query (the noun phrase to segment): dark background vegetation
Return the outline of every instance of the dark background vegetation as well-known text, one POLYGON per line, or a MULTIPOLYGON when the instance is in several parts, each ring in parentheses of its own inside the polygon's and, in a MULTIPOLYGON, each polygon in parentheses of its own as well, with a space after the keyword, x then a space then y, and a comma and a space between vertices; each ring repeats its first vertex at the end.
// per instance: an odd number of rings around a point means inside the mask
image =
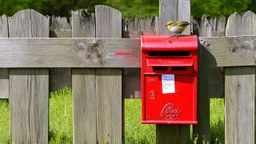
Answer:
MULTIPOLYGON (((10 16, 14 15, 18 11, 24 9, 33 9, 45 15, 66 16, 70 16, 70 11, 80 9, 88 9, 89 12, 93 12, 95 5, 101 4, 108 5, 117 9, 123 13, 123 17, 129 18, 136 17, 144 17, 158 15, 159 11, 159 0, 0 0, 0 15, 4 14, 10 16)), ((200 17, 204 14, 214 16, 220 16, 222 15, 227 16, 235 12, 243 12, 247 10, 252 10, 250 11, 256 12, 256 0, 191 0, 191 9, 193 17, 200 17)))

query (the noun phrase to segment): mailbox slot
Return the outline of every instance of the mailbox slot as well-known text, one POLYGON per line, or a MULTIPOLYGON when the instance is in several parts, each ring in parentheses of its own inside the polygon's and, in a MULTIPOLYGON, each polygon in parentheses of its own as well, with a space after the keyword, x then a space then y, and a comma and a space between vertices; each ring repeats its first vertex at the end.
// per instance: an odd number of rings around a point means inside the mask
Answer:
POLYGON ((147 59, 147 66, 145 72, 148 73, 167 73, 171 73, 181 75, 187 74, 185 75, 190 75, 194 74, 193 62, 193 58, 189 56, 185 57, 186 56, 176 56, 170 57, 169 55, 164 57, 156 56, 148 56, 147 59))
POLYGON ((149 51, 148 54, 148 56, 189 56, 190 54, 190 52, 188 51, 149 51))

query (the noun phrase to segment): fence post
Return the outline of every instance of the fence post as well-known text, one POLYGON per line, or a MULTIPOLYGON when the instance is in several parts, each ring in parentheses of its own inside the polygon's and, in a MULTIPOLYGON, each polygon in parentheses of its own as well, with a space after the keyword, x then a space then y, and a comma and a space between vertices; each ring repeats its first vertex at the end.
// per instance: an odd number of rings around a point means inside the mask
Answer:
MULTIPOLYGON (((49 69, 24 69, 9 69, 10 79, 10 84, 11 124, 12 143, 16 144, 25 143, 33 143, 48 144, 48 128, 49 123, 48 119, 49 115, 48 111, 49 107, 48 101, 49 95, 49 69)), ((39 13, 33 10, 22 10, 14 15, 14 16, 8 19, 9 31, 9 37, 49 37, 49 18, 45 17, 39 13)))
MULTIPOLYGON (((188 0, 161 0, 159 1, 160 11, 160 16, 159 25, 160 27, 159 34, 170 34, 168 30, 165 25, 168 21, 173 20, 183 20, 190 21, 190 1, 188 0)), ((189 143, 190 139, 190 126, 188 125, 156 125, 156 143, 159 144, 176 144, 180 143, 182 144, 189 143)), ((190 31, 189 26, 186 31, 182 34, 189 34, 190 31)))
MULTIPOLYGON (((233 68, 231 67, 229 68, 225 68, 225 143, 239 144, 246 143, 254 143, 255 135, 255 73, 255 67, 237 67, 233 68)), ((226 36, 249 35, 255 35, 256 33, 255 23, 256 15, 249 11, 242 15, 242 16, 236 13, 232 14, 228 19, 226 30, 226 36)), ((230 48, 230 52, 234 54, 238 51, 245 49, 254 49, 254 38, 248 37, 238 38, 240 37, 231 39, 232 44, 237 48, 232 51, 233 48, 230 48)))

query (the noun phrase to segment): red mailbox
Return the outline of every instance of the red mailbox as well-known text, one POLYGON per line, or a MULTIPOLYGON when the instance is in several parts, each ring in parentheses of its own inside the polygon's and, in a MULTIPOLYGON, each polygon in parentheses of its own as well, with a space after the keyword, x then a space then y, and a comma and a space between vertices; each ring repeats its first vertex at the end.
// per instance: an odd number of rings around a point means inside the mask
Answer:
POLYGON ((182 36, 178 37, 160 36, 141 36, 141 70, 142 92, 142 124, 197 124, 197 100, 198 66, 198 41, 197 36, 182 36))

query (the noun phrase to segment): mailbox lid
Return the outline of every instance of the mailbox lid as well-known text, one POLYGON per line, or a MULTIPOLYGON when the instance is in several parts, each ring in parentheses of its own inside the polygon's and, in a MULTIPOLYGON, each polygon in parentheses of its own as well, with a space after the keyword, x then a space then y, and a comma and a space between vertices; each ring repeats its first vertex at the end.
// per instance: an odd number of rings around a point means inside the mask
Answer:
POLYGON ((199 49, 198 48, 198 39, 196 35, 192 35, 190 36, 171 37, 169 36, 141 36, 141 47, 142 51, 164 51, 168 50, 175 51, 179 50, 180 51, 185 50, 183 51, 187 50, 191 51, 199 49))

